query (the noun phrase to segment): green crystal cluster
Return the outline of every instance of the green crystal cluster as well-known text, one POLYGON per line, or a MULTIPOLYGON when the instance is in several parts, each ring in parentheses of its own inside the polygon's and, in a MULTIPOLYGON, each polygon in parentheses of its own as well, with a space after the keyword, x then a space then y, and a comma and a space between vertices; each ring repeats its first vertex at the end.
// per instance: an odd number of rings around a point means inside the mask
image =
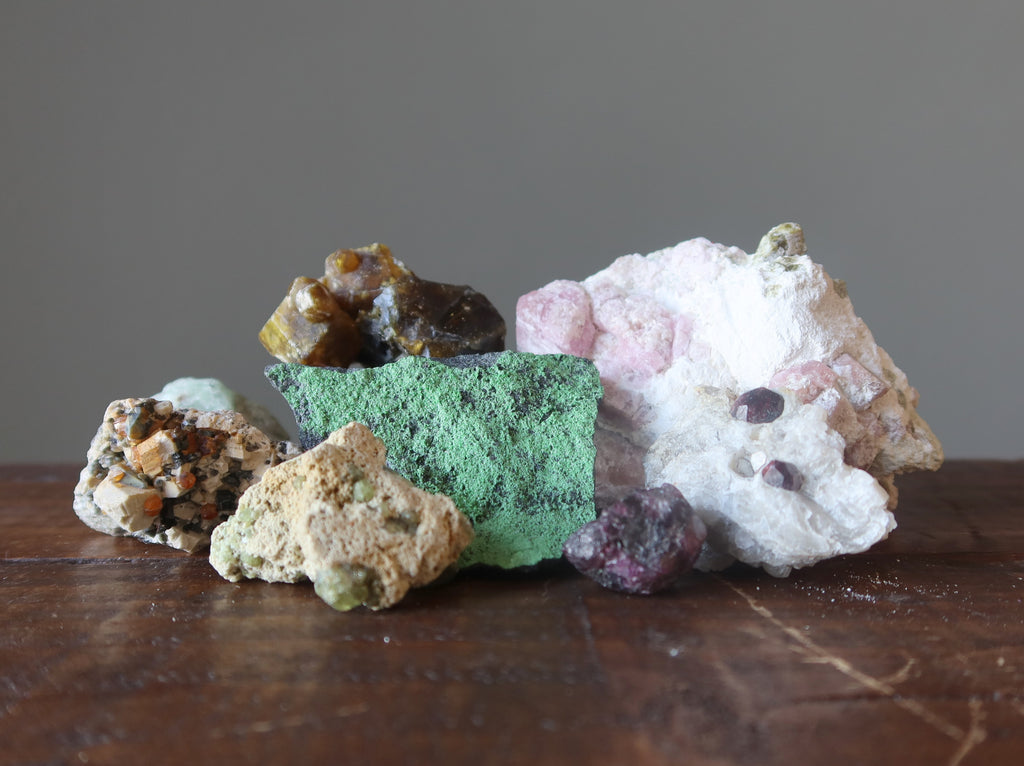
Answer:
POLYGON ((308 449, 324 440, 328 434, 354 420, 367 425, 388 448, 388 466, 424 490, 448 495, 474 523, 476 537, 460 558, 459 567, 481 564, 513 569, 560 557, 565 538, 594 517, 594 427, 602 388, 593 362, 573 356, 504 352, 437 360, 410 356, 380 367, 350 370, 283 364, 267 367, 267 376, 289 403, 297 419, 304 448, 308 449))

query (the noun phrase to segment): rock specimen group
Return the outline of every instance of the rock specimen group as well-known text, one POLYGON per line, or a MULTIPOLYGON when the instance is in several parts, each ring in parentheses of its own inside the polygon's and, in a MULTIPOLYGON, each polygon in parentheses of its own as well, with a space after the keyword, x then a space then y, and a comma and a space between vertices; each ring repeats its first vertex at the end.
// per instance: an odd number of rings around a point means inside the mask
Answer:
POLYGON ((854 313, 844 285, 808 258, 799 226, 785 223, 769 232, 753 254, 698 238, 646 256, 627 255, 582 282, 559 280, 520 298, 517 308, 517 352, 504 351, 505 324, 491 302, 471 288, 421 280, 381 245, 332 253, 319 280, 299 276, 258 337, 281 362, 265 371, 297 416, 301 446, 287 442, 278 423, 213 380, 178 380, 154 397, 112 401, 94 438, 75 495, 75 511, 93 529, 197 551, 209 546, 211 563, 227 580, 312 581, 317 593, 336 609, 387 607, 449 570, 476 565, 517 568, 562 556, 606 588, 647 594, 673 586, 689 569, 720 569, 738 560, 779 575, 831 556, 864 550, 894 529, 895 474, 940 466, 942 448, 916 411, 918 394, 854 313))

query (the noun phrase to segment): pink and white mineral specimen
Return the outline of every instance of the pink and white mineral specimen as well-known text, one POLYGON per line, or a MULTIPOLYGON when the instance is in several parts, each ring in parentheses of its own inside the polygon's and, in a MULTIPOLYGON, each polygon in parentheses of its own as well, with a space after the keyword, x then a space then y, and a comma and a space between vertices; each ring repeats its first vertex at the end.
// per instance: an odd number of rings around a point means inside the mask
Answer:
POLYGON ((779 575, 832 556, 864 550, 894 529, 895 475, 909 470, 938 468, 944 458, 938 441, 916 410, 919 395, 855 313, 843 283, 832 278, 806 255, 802 230, 795 224, 783 224, 769 231, 753 254, 698 238, 645 256, 628 254, 580 283, 561 279, 518 299, 517 342, 520 351, 575 354, 594 360, 606 392, 600 408, 595 474, 599 504, 613 502, 635 486, 676 485, 704 521, 709 534, 696 568, 718 569, 737 559, 779 575))

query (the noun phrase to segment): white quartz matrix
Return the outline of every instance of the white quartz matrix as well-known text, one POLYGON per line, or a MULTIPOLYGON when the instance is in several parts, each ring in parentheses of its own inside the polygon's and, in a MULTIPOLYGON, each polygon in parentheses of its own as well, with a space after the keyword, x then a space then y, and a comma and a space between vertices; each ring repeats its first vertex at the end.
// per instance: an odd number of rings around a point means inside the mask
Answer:
POLYGON ((769 231, 753 254, 698 238, 646 255, 626 255, 580 283, 561 279, 518 299, 517 344, 520 351, 575 354, 594 360, 606 392, 601 408, 596 473, 599 498, 615 497, 633 486, 675 484, 708 525, 709 539, 697 568, 718 568, 738 559, 780 575, 831 556, 864 550, 894 529, 895 474, 909 470, 938 468, 943 458, 940 443, 916 411, 918 394, 854 311, 843 283, 833 279, 806 254, 802 230, 795 224, 783 224, 769 231), (770 423, 749 423, 732 410, 737 396, 761 386, 781 394, 785 403, 782 415, 770 423), (783 461, 794 467, 802 480, 797 490, 771 485, 760 472, 770 461, 783 461))

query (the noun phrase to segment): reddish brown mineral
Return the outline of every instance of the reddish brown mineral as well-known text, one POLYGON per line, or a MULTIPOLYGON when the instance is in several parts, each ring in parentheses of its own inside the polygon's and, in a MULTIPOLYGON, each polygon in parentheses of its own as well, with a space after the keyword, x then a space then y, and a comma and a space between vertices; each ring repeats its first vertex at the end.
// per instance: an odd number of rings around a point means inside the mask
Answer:
POLYGON ((676 487, 666 484, 658 487, 636 490, 603 511, 598 519, 584 525, 568 538, 564 545, 564 555, 579 571, 607 588, 633 593, 648 594, 672 587, 691 569, 699 554, 707 533, 703 522, 676 487))

